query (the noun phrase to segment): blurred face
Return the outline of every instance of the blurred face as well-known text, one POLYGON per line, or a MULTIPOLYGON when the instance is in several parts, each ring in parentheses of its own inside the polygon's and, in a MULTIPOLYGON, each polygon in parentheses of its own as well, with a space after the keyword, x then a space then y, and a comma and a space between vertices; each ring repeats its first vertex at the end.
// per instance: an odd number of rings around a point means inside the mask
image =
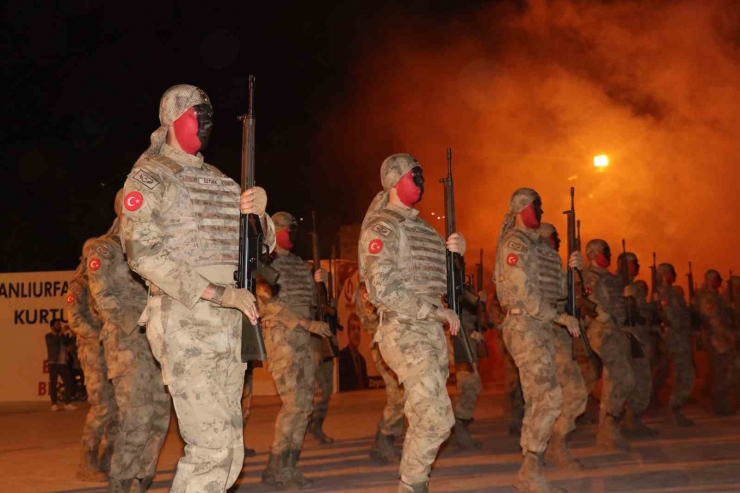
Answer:
POLYGON ((173 123, 177 140, 178 143, 184 152, 195 155, 198 151, 206 148, 211 131, 213 123, 212 117, 213 113, 212 107, 208 104, 203 103, 190 108, 173 123))
POLYGON ((665 283, 669 285, 673 285, 676 281, 676 277, 677 277, 675 270, 671 269, 670 271, 665 273, 664 276, 665 283))
POLYGON ((610 249, 607 244, 602 251, 594 258, 594 262, 599 266, 603 268, 608 268, 611 264, 611 253, 610 249))
POLYGON ((628 260, 627 264, 627 268, 629 276, 632 277, 637 277, 639 274, 640 266, 638 261, 636 260, 628 260))
POLYGON ((540 225, 542 216, 544 212, 542 208, 542 203, 539 197, 520 212, 520 216, 524 225, 529 229, 537 229, 540 225))
POLYGON ((276 232, 276 242, 278 246, 284 250, 288 251, 292 250, 295 244, 297 237, 298 228, 297 224, 293 223, 288 226, 276 232))
POLYGON ((361 326, 360 321, 353 317, 349 320, 348 337, 349 345, 356 349, 359 348, 361 340, 361 326))
POLYGON ((412 207, 417 203, 421 201, 424 191, 424 183, 425 181, 422 168, 417 166, 403 176, 395 186, 399 200, 408 207, 412 207))
POLYGON ((560 246, 561 244, 561 240, 559 236, 557 231, 555 231, 551 236, 547 238, 547 240, 550 245, 555 251, 559 251, 560 246))
POLYGON ((721 288, 723 280, 721 277, 714 277, 710 279, 709 286, 714 290, 718 290, 721 288))
POLYGON ((55 333, 60 333, 62 330, 62 325, 61 321, 56 321, 53 326, 52 329, 55 333))

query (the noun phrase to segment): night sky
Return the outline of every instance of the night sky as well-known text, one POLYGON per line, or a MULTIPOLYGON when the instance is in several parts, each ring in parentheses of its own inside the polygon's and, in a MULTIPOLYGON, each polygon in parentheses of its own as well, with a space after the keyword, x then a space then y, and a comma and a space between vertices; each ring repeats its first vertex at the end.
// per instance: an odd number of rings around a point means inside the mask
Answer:
POLYGON ((193 2, 182 0, 160 0, 145 2, 99 2, 80 0, 60 3, 11 0, 5 3, 2 32, 4 49, 5 123, 0 131, 5 157, 2 169, 2 252, 0 271, 9 272, 75 269, 84 239, 105 233, 114 217, 112 201, 138 156, 148 147, 150 133, 158 127, 158 100, 167 87, 185 82, 204 88, 214 103, 215 125, 205 160, 239 181, 241 127, 235 116, 246 112, 247 75, 256 74, 257 158, 257 182, 269 191, 269 211, 287 210, 308 217, 312 208, 319 212, 322 229, 327 235, 339 225, 360 221, 372 195, 360 196, 347 177, 357 178, 356 168, 367 169, 366 180, 377 180, 377 170, 388 149, 379 149, 377 155, 357 155, 355 163, 333 158, 327 143, 314 141, 331 112, 347 103, 358 76, 353 70, 355 59, 371 52, 388 19, 399 27, 405 18, 437 20, 471 11, 484 2, 434 1, 387 2, 383 1, 321 2, 193 2))

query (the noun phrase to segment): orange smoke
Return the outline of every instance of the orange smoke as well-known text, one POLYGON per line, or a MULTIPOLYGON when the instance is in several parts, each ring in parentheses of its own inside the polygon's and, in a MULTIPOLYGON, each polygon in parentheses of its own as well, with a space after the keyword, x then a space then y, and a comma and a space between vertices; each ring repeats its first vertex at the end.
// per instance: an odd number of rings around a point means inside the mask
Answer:
MULTIPOLYGON (((343 166, 342 177, 362 188, 357 200, 367 205, 379 187, 378 169, 383 158, 393 152, 411 152, 424 167, 428 186, 420 209, 426 218, 442 213, 442 187, 435 182, 445 174, 445 147, 452 147, 459 230, 468 238, 469 265, 475 264, 478 248, 485 248, 487 272, 491 270, 498 231, 512 191, 523 185, 537 189, 543 198, 546 221, 554 223, 565 237, 565 217, 560 213, 569 206, 569 186, 576 186, 576 205, 584 242, 597 237, 607 240, 618 254, 622 237, 640 258, 646 279, 652 252, 675 265, 682 283, 690 259, 699 285, 707 268, 740 271, 736 258, 740 225, 740 189, 736 164, 740 151, 740 6, 731 0, 594 2, 536 0, 524 11, 505 6, 492 7, 441 23, 399 15, 379 28, 358 59, 351 103, 339 105, 325 123, 326 134, 321 144, 332 147, 333 158, 358 166, 343 166), (593 165, 594 155, 607 154, 611 164, 600 173, 593 165)), ((441 232, 444 221, 433 220, 441 232)))

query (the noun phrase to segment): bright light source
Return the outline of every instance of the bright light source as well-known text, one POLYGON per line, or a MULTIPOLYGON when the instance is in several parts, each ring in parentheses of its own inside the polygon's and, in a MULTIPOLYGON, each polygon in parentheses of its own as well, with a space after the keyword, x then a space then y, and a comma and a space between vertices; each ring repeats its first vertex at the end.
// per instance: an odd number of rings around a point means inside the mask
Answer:
POLYGON ((604 155, 598 155, 594 157, 594 166, 597 167, 604 168, 602 167, 607 167, 609 165, 609 161, 608 156, 604 155))

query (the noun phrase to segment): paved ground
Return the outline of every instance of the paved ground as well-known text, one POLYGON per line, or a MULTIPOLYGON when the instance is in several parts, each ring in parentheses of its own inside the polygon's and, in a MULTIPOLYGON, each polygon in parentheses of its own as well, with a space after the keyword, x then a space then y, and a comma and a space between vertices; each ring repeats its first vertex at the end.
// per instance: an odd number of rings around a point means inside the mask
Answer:
MULTIPOLYGON (((588 468, 580 473, 567 473, 548 468, 546 476, 571 493, 629 492, 638 493, 669 492, 740 492, 740 418, 714 418, 696 404, 686 413, 698 423, 691 429, 677 429, 664 424, 660 415, 652 415, 646 420, 660 431, 659 438, 634 442, 631 454, 603 455, 593 445, 595 426, 582 426, 574 434, 572 444, 575 454, 588 468)), ((73 478, 78 458, 78 441, 86 409, 50 414, 45 405, 34 410, 5 410, 0 416, 0 471, 3 485, 0 491, 18 493, 104 493, 105 485, 79 482, 73 478)), ((308 442, 301 460, 305 473, 318 481, 312 491, 331 492, 348 491, 388 493, 395 492, 397 466, 374 467, 367 456, 384 398, 382 390, 334 395, 326 428, 330 435, 341 437, 334 445, 320 446, 308 442)), ((508 436, 500 388, 486 390, 478 406, 477 420, 472 426, 475 435, 485 443, 480 452, 462 452, 451 446, 442 451, 432 476, 431 492, 512 492, 510 485, 519 464, 518 439, 508 436)), ((234 491, 254 493, 272 491, 260 484, 259 477, 267 458, 267 451, 273 435, 273 421, 279 407, 275 398, 255 397, 252 417, 248 426, 248 444, 259 451, 257 457, 246 460, 244 469, 234 491)), ((174 422, 162 453, 152 493, 167 492, 183 447, 174 422)))

